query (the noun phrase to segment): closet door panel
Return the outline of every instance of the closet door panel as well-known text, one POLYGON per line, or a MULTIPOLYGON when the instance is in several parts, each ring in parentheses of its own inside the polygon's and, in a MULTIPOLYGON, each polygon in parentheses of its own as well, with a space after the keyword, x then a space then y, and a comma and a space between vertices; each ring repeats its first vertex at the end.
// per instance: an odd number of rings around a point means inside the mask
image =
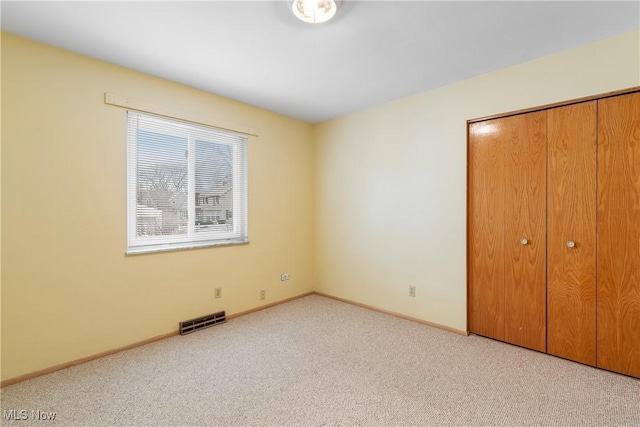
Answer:
POLYGON ((597 366, 640 378, 640 92, 598 100, 598 216, 597 225, 598 243, 597 264, 598 270, 597 287, 597 366))
POLYGON ((504 215, 504 142, 501 138, 503 125, 501 119, 471 124, 469 128, 469 162, 468 189, 469 193, 468 208, 468 226, 469 240, 468 245, 469 279, 468 283, 469 307, 469 330, 474 333, 504 341, 504 239, 503 235, 504 215))
POLYGON ((551 354, 591 365, 596 364, 596 156, 597 152, 596 135, 596 101, 592 101, 548 110, 548 219, 547 314, 547 351, 551 354))
POLYGON ((546 351, 546 150, 547 146, 546 129, 546 111, 542 111, 505 118, 508 140, 505 151, 505 341, 521 346, 541 351, 546 351))

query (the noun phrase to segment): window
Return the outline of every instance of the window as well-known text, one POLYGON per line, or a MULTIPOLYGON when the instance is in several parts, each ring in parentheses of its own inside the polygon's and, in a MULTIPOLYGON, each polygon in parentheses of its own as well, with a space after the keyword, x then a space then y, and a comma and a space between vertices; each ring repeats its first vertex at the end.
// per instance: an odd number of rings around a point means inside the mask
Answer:
POLYGON ((129 111, 127 120, 128 172, 128 253, 135 253, 247 242, 246 136, 190 123, 129 111), (226 219, 220 222, 221 214, 226 211, 226 219))

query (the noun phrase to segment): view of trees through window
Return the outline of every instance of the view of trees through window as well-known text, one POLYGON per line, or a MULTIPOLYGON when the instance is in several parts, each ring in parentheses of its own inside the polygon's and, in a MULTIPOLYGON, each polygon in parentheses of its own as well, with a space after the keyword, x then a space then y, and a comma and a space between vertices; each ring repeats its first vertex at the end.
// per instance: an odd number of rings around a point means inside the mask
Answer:
POLYGON ((194 155, 190 161, 188 137, 169 135, 139 129, 137 133, 137 153, 136 232, 138 236, 177 235, 188 233, 189 221, 192 221, 196 232, 226 231, 233 229, 233 149, 231 145, 196 139, 192 144, 194 155), (194 207, 192 219, 189 214, 189 183, 190 167, 193 181, 192 198, 194 207))
POLYGON ((208 246, 234 244, 247 242, 247 137, 238 133, 180 120, 128 111, 127 122, 128 253, 137 253, 208 246))

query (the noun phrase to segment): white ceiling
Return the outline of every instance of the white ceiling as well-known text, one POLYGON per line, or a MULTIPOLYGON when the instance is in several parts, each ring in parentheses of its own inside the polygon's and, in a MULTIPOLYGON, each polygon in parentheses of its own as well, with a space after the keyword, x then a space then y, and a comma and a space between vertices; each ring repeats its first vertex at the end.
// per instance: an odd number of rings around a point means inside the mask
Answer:
POLYGON ((344 0, 333 21, 315 26, 298 21, 289 10, 287 1, 71 2, 1 2, 2 30, 190 86, 312 123, 316 123, 375 105, 640 28, 640 1, 534 2, 351 1, 344 0))

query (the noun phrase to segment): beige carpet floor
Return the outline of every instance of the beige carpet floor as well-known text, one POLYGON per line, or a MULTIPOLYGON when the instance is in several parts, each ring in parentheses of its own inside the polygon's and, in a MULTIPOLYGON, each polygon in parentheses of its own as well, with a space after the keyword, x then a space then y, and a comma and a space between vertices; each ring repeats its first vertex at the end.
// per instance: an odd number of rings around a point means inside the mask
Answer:
POLYGON ((320 426, 328 425, 395 426, 503 425, 578 426, 640 426, 640 380, 631 378, 476 336, 465 337, 314 295, 231 320, 224 324, 183 337, 178 336, 3 388, 0 393, 3 416, 2 425, 113 426, 320 426), (30 420, 6 421, 4 410, 27 410, 30 420), (31 418, 31 411, 56 412, 56 420, 38 421, 31 418))

